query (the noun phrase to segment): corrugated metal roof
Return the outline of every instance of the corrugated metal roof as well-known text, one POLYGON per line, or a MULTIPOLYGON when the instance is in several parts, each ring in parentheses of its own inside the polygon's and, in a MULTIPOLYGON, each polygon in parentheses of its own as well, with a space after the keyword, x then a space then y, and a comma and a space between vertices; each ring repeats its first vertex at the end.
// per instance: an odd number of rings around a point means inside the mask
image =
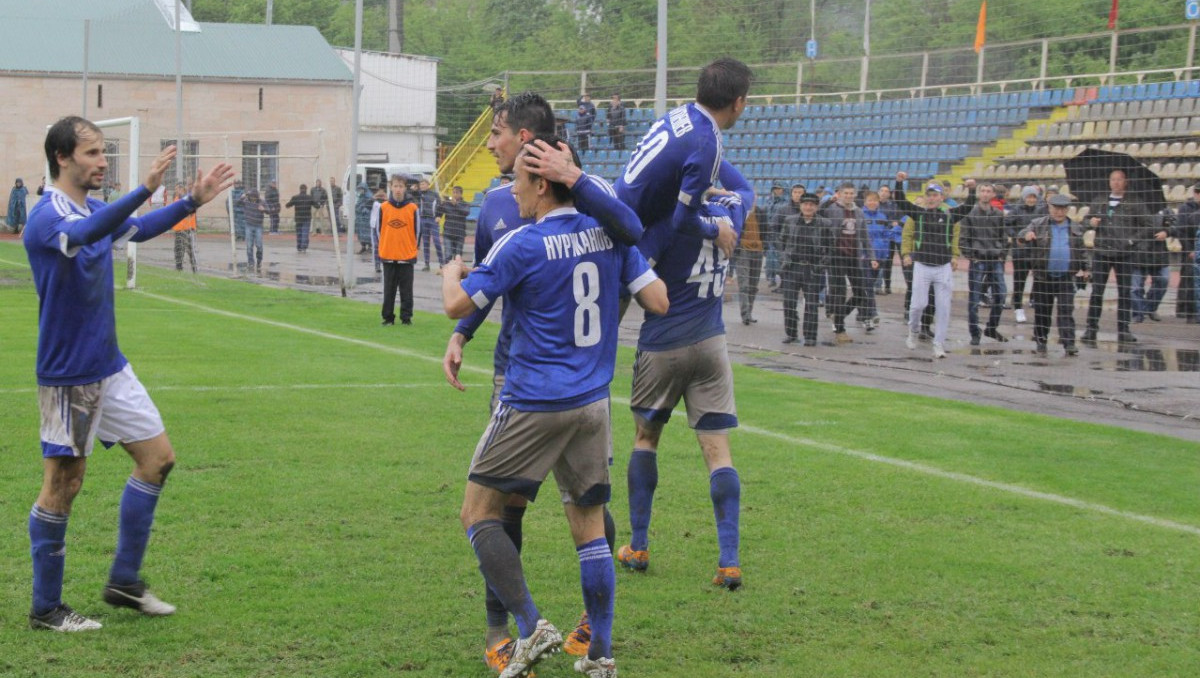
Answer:
MULTIPOLYGON (((0 72, 79 74, 83 71, 84 47, 84 19, 91 19, 88 54, 89 76, 120 75, 175 77, 175 33, 152 0, 89 0, 85 3, 47 0, 0 0, 0 72)), ((200 31, 181 33, 182 74, 186 78, 329 81, 350 82, 353 74, 316 29, 308 26, 200 23, 200 31)))

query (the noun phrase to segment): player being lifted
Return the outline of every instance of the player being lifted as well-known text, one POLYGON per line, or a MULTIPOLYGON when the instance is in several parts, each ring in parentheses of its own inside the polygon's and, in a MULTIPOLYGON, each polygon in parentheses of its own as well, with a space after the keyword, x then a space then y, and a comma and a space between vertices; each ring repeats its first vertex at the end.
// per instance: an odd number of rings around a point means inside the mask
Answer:
POLYGON ((660 434, 678 400, 682 397, 710 473, 710 491, 716 519, 720 553, 715 584, 734 590, 742 583, 738 549, 739 533, 740 479, 732 465, 728 431, 737 425, 732 379, 721 316, 721 301, 728 259, 737 241, 745 210, 753 207, 753 193, 739 173, 721 159, 721 130, 732 127, 745 109, 752 74, 749 68, 734 59, 720 59, 706 66, 700 75, 695 102, 675 109, 654 124, 636 148, 616 187, 618 196, 633 206, 642 219, 647 234, 638 247, 664 279, 674 304, 667 317, 648 317, 641 328, 631 399, 636 428, 634 447, 627 471, 632 542, 618 550, 618 561, 630 569, 643 572, 649 565, 648 531, 658 475, 657 452, 660 434), (720 203, 705 203, 706 194, 719 175, 734 194, 720 203), (673 203, 662 196, 678 196, 673 203))
MULTIPOLYGON (((628 245, 635 244, 642 234, 641 222, 628 220, 629 209, 616 199, 612 189, 603 179, 584 174, 575 163, 567 147, 552 149, 544 143, 526 145, 539 136, 550 138, 556 129, 553 110, 543 97, 529 91, 505 100, 495 111, 487 145, 497 161, 499 172, 512 173, 518 152, 526 148, 525 162, 542 177, 568 186, 577 210, 596 218, 613 241, 628 245)), ((475 239, 474 262, 483 262, 496 240, 519 227, 531 223, 531 218, 522 217, 510 186, 500 186, 485 194, 477 224, 475 239)), ((494 670, 503 671, 514 646, 508 624, 508 611, 489 587, 485 599, 488 629, 485 639, 485 663, 494 670)), ((460 321, 449 339, 443 363, 444 373, 449 383, 460 390, 465 388, 458 379, 463 349, 492 309, 490 304, 460 321)), ((513 331, 511 312, 506 304, 502 309, 501 326, 493 357, 494 372, 491 410, 495 409, 496 399, 503 385, 513 331)), ((522 545, 522 524, 527 500, 515 493, 502 513, 501 523, 519 552, 522 545)), ((585 616, 563 646, 568 653, 579 655, 586 651, 590 629, 585 616)), ((615 531, 611 517, 605 509, 604 516, 611 549, 615 531)))
POLYGON ((40 304, 37 373, 44 479, 28 521, 33 567, 33 600, 29 621, 32 628, 68 632, 98 629, 102 625, 79 614, 62 601, 66 529, 73 501, 80 490, 96 436, 108 447, 120 443, 135 463, 120 502, 117 548, 103 596, 109 605, 129 607, 151 616, 171 615, 176 609, 149 592, 139 574, 159 496, 176 457, 157 409, 117 345, 114 306, 112 248, 126 241, 143 242, 163 233, 233 184, 233 167, 222 163, 203 176, 198 172, 190 194, 141 218, 131 216, 162 184, 163 175, 177 154, 173 145, 157 156, 143 184, 110 205, 87 195, 103 186, 106 167, 103 134, 95 124, 79 117, 65 117, 49 128, 44 147, 53 182, 31 212, 24 240, 40 304))
MULTIPOLYGON (((471 462, 461 517, 488 586, 515 616, 520 633, 501 678, 528 675, 529 669, 563 641, 557 629, 540 615, 524 579, 520 554, 501 520, 513 494, 532 501, 549 471, 553 469, 579 558, 581 583, 591 630, 587 656, 575 663, 576 670, 593 678, 615 677, 611 635, 615 581, 611 552, 605 536, 603 508, 610 495, 611 436, 609 390, 615 362, 620 289, 625 288, 651 313, 667 312, 666 289, 636 248, 613 242, 595 219, 576 212, 568 186, 534 174, 522 161, 534 146, 528 143, 518 160, 512 189, 522 218, 536 223, 515 227, 496 241, 480 267, 466 276, 458 257, 444 268, 443 297, 447 315, 459 319, 503 296, 507 326, 513 328, 499 401, 471 462)), ((620 222, 632 229, 638 219, 629 208, 620 222)), ((557 148, 561 140, 546 137, 544 147, 557 148)))

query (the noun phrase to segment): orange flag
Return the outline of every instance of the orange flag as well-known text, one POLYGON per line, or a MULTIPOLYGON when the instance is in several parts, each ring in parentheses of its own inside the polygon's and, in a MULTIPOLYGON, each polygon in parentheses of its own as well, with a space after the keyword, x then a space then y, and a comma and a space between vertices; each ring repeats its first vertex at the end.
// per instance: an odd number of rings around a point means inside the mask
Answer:
POLYGON ((986 0, 982 1, 978 20, 974 46, 974 50, 977 54, 981 51, 985 43, 987 4, 986 0))

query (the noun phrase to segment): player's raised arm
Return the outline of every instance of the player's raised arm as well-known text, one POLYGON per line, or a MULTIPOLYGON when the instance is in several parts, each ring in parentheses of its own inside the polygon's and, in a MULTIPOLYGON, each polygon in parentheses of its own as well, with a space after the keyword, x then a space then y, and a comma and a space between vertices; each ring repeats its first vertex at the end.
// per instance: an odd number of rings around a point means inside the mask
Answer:
POLYGON ((598 221, 608 236, 616 242, 628 245, 637 244, 644 231, 642 223, 632 209, 617 198, 615 192, 603 179, 586 174, 580 168, 570 146, 560 140, 556 149, 543 140, 537 140, 525 148, 526 164, 532 172, 549 180, 566 185, 571 191, 577 209, 598 221))
MULTIPOLYGON (((131 238, 134 242, 144 242, 162 234, 188 215, 193 213, 202 205, 212 200, 233 184, 234 174, 232 165, 225 163, 219 163, 206 173, 198 169, 195 179, 188 194, 170 204, 143 217, 129 220, 130 226, 136 228, 131 238)), ((144 186, 153 192, 161 182, 166 169, 175 155, 174 146, 170 146, 155 160, 144 186)))

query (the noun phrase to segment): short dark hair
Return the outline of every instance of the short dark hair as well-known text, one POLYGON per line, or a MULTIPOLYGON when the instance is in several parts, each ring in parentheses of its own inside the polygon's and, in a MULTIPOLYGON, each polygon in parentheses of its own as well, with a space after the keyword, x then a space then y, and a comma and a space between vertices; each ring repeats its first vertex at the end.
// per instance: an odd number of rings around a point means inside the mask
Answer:
POLYGON ((59 173, 58 156, 71 157, 79 141, 80 133, 84 132, 102 135, 100 128, 90 121, 78 116, 66 116, 59 120, 48 130, 44 145, 47 162, 49 166, 51 179, 58 179, 59 173))
POLYGON ((525 91, 506 100, 495 109, 494 118, 501 120, 504 124, 515 132, 526 128, 536 136, 555 134, 556 124, 552 108, 545 98, 538 94, 530 91, 525 91))
MULTIPOLYGON (((582 167, 581 161, 576 149, 563 139, 555 135, 539 135, 524 145, 526 147, 532 146, 538 141, 542 141, 551 147, 557 149, 560 143, 567 145, 571 153, 573 163, 578 167, 582 167)), ((553 195, 556 201, 560 203, 574 202, 570 188, 560 182, 548 181, 553 195)))
POLYGON ((726 57, 717 59, 703 68, 698 81, 696 101, 707 108, 714 110, 723 109, 731 105, 738 99, 747 95, 754 76, 750 68, 738 60, 726 57))
POLYGON ((852 182, 847 181, 838 185, 836 190, 839 192, 845 189, 849 189, 858 190, 852 182))

